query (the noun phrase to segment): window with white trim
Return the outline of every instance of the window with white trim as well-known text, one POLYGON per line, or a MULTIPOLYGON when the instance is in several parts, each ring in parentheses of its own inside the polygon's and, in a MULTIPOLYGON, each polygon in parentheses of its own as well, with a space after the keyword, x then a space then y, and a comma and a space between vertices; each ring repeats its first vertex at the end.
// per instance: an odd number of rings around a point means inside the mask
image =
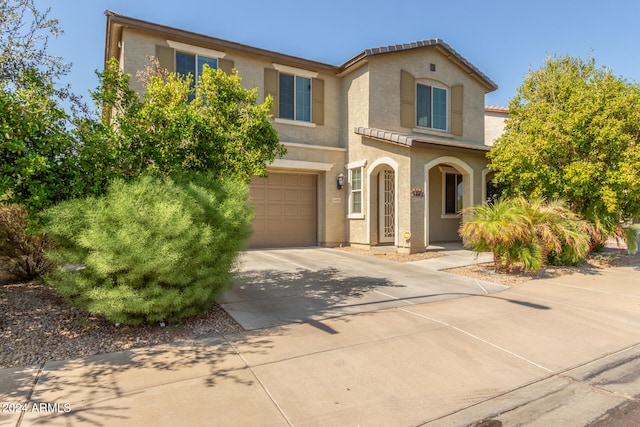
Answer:
POLYGON ((363 172, 364 166, 359 166, 354 168, 349 169, 349 183, 350 187, 349 206, 349 215, 363 215, 363 172))
MULTIPOLYGON (((175 65, 176 73, 184 77, 190 74, 192 79, 191 86, 192 88, 199 83, 198 81, 203 72, 203 69, 205 64, 214 69, 218 69, 218 59, 205 56, 194 53, 183 52, 181 51, 175 51, 175 65)), ((192 92, 189 95, 189 100, 193 100, 195 96, 192 92)))
POLYGON ((279 73, 279 117, 286 119, 311 122, 311 78, 283 73, 279 73))
POLYGON ((428 128, 447 131, 447 101, 448 95, 446 89, 439 87, 418 83, 416 86, 416 123, 418 127, 428 128))
POLYGON ((184 52, 180 51, 176 51, 176 72, 183 76, 192 75, 194 85, 198 83, 198 79, 202 74, 204 65, 206 64, 213 69, 218 69, 218 59, 205 56, 193 53, 184 52))
POLYGON ((444 215, 454 215, 459 214, 463 207, 463 175, 457 173, 443 172, 444 189, 443 212, 444 215))

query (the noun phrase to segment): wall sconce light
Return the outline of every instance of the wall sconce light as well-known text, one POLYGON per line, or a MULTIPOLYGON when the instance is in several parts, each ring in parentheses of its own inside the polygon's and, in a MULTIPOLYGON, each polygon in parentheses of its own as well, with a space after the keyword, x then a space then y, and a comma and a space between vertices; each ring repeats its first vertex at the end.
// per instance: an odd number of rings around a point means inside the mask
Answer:
POLYGON ((341 173, 340 173, 337 178, 337 189, 342 189, 344 186, 344 175, 341 173))

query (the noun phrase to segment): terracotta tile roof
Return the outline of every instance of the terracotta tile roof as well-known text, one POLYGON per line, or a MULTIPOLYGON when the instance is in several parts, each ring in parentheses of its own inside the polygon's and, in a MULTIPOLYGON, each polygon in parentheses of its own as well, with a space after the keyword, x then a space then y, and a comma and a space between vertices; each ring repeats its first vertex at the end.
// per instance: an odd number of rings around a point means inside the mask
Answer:
POLYGON ((368 57, 383 54, 421 48, 430 48, 440 49, 483 84, 489 92, 497 89, 497 85, 488 77, 459 54, 450 46, 440 39, 432 39, 397 45, 384 46, 365 50, 340 66, 336 66, 250 46, 213 37, 125 16, 112 11, 108 10, 104 12, 107 18, 107 36, 105 48, 105 62, 114 54, 118 40, 115 35, 120 27, 129 27, 162 34, 166 37, 170 37, 176 40, 206 47, 212 45, 224 49, 231 49, 262 57, 288 65, 316 70, 322 70, 334 73, 339 75, 368 57))
POLYGON ((509 113, 509 109, 508 107, 500 106, 485 106, 485 112, 507 113, 509 113))
POLYGON ((485 145, 466 143, 454 141, 448 141, 425 137, 421 136, 401 134, 389 131, 379 129, 362 127, 355 127, 354 132, 359 135, 386 142, 402 145, 409 147, 415 147, 423 145, 431 145, 463 149, 482 151, 490 151, 492 147, 485 145))
POLYGON ((439 48, 443 50, 447 53, 462 66, 468 70, 487 86, 488 91, 492 91, 498 88, 497 84, 456 51, 449 45, 439 38, 432 39, 397 45, 384 46, 365 50, 340 66, 340 70, 344 71, 353 66, 367 57, 382 54, 405 51, 414 49, 432 47, 439 48))

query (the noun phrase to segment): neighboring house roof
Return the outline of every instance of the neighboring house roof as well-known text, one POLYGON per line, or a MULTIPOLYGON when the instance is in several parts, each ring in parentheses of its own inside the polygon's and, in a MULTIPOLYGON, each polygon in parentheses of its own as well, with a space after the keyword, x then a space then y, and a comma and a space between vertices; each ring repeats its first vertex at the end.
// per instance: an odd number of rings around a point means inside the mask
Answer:
POLYGON ((411 43, 367 49, 339 66, 332 65, 250 46, 192 32, 129 17, 107 10, 105 14, 107 18, 105 53, 105 63, 113 56, 117 57, 119 37, 115 37, 124 26, 150 32, 163 34, 167 37, 175 40, 205 47, 214 45, 222 49, 226 48, 269 59, 276 62, 301 68, 309 68, 315 71, 321 70, 330 72, 337 75, 349 72, 366 62, 368 58, 372 56, 423 48, 430 48, 438 50, 465 70, 485 87, 487 92, 495 91, 498 87, 494 82, 442 40, 438 39, 425 40, 411 43))
POLYGON ((485 106, 485 112, 502 113, 508 114, 509 113, 509 109, 508 107, 500 106, 485 106))
POLYGON ((409 147, 417 147, 427 145, 433 145, 443 147, 447 147, 480 151, 490 151, 492 147, 483 145, 453 141, 448 141, 413 135, 402 134, 378 129, 362 127, 355 127, 354 132, 359 135, 386 142, 402 145, 409 147))

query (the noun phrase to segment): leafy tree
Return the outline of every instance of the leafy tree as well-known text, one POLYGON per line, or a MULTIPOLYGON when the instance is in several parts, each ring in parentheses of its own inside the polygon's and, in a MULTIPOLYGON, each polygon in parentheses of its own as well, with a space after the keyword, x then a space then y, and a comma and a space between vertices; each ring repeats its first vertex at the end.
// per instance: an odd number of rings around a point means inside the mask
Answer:
POLYGON ((86 145, 83 162, 94 164, 93 158, 110 159, 110 167, 114 175, 130 178, 137 176, 144 171, 152 171, 167 176, 183 170, 211 171, 218 177, 233 176, 247 181, 254 175, 264 175, 266 164, 286 152, 268 120, 271 98, 257 105, 257 90, 245 90, 237 73, 229 75, 221 70, 214 70, 205 66, 196 86, 192 85, 191 75, 185 78, 175 73, 166 73, 150 67, 140 76, 146 90, 141 98, 128 87, 129 76, 120 70, 114 59, 103 72, 99 74, 102 84, 92 95, 99 106, 104 106, 108 113, 102 126, 88 126, 81 128, 86 145))
POLYGON ((10 81, 19 85, 23 78, 23 70, 38 70, 46 80, 54 81, 69 72, 71 65, 63 63, 62 58, 47 53, 50 36, 57 37, 62 34, 57 20, 49 18, 50 8, 42 12, 36 8, 34 0, 0 0, 0 81, 10 81))
POLYGON ((32 70, 25 70, 20 76, 21 86, 11 89, 9 81, 0 81, 0 202, 23 204, 32 213, 61 200, 73 196, 78 188, 71 184, 75 181, 74 152, 74 141, 68 129, 68 116, 57 100, 52 82, 42 78, 42 75, 32 70))
POLYGON ((509 105, 510 117, 507 121, 504 134, 496 141, 495 148, 488 154, 491 168, 496 171, 496 182, 504 189, 503 196, 522 195, 529 197, 563 198, 567 200, 573 210, 594 223, 600 232, 605 235, 619 228, 620 223, 640 214, 640 87, 615 76, 608 69, 596 67, 595 59, 584 60, 567 56, 549 58, 541 69, 530 72, 509 105))
POLYGON ((63 100, 70 100, 72 106, 80 106, 78 98, 71 94, 68 87, 59 88, 58 79, 68 73, 70 66, 60 58, 47 53, 49 39, 62 33, 56 20, 48 18, 49 10, 41 12, 35 7, 34 0, 0 0, 0 202, 23 204, 31 214, 47 206, 82 192, 82 188, 76 185, 83 180, 78 176, 74 164, 74 156, 77 151, 76 143, 69 129, 70 117, 61 105, 63 100))
POLYGON ((243 248, 251 233, 252 212, 247 202, 247 186, 240 181, 232 179, 216 180, 212 173, 191 173, 176 179, 142 176, 127 183, 122 180, 114 180, 102 197, 69 200, 44 211, 47 234, 53 238, 56 248, 50 253, 53 260, 63 266, 45 275, 45 282, 55 288, 71 303, 91 313, 102 315, 115 322, 134 324, 164 320, 175 320, 206 310, 215 298, 231 284, 231 269, 239 251, 243 248))

